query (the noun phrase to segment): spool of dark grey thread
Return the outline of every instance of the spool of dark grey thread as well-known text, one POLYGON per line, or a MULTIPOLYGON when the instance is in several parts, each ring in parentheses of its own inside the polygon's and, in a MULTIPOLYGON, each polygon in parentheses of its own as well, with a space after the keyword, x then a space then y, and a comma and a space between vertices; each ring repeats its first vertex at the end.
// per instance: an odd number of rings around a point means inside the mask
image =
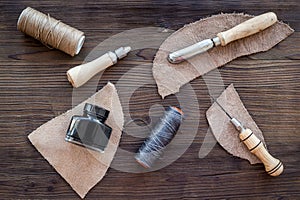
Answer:
POLYGON ((163 116, 156 125, 152 131, 150 135, 139 149, 135 157, 136 161, 145 168, 150 168, 154 163, 160 156, 162 152, 165 148, 171 141, 174 137, 179 128, 182 121, 183 115, 182 110, 176 107, 170 106, 166 110, 163 116))

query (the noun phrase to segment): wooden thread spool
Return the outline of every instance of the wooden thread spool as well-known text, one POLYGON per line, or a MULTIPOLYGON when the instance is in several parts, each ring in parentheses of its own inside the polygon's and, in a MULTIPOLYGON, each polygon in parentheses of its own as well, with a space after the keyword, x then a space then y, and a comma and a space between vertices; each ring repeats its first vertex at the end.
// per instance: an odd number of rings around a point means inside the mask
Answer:
POLYGON ((42 42, 46 46, 58 49, 72 56, 77 55, 80 51, 83 45, 85 38, 84 33, 51 17, 40 12, 32 8, 28 7, 23 10, 19 17, 17 24, 17 28, 22 32, 42 42))

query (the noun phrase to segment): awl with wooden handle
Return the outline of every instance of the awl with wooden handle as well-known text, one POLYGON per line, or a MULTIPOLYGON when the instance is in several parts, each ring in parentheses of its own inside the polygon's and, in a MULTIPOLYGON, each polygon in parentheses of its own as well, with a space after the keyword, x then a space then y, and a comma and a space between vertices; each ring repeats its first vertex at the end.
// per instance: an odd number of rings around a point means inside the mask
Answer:
POLYGON ((283 163, 278 159, 273 157, 267 150, 261 140, 257 138, 253 132, 249 129, 244 127, 236 118, 231 117, 227 111, 219 104, 217 100, 215 100, 215 101, 219 107, 223 110, 230 119, 231 122, 240 133, 239 136, 240 140, 246 145, 250 152, 257 156, 262 162, 265 166, 265 170, 269 175, 274 176, 278 176, 283 172, 284 166, 283 168, 283 163))
POLYGON ((267 13, 263 14, 250 19, 226 31, 218 33, 217 36, 211 39, 207 39, 192 45, 185 48, 169 54, 168 58, 169 62, 174 63, 179 63, 192 57, 198 54, 205 52, 210 49, 214 47, 219 45, 224 46, 233 41, 252 35, 261 31, 269 27, 274 24, 277 20, 276 14, 272 12, 267 13))
POLYGON ((114 51, 114 52, 110 51, 98 58, 92 61, 72 68, 67 71, 67 77, 70 83, 76 88, 81 86, 98 73, 111 66, 115 64, 120 59, 121 59, 127 55, 131 49, 131 47, 121 47, 114 51))

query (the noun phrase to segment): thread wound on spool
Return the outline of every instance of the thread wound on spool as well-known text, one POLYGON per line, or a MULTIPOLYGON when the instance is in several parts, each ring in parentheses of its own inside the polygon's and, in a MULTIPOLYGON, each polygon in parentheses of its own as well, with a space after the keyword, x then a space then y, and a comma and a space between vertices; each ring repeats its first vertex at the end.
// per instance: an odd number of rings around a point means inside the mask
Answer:
POLYGON ((150 168, 159 157, 168 144, 169 144, 174 137, 179 128, 182 121, 183 115, 182 110, 176 107, 168 107, 163 116, 152 131, 150 135, 139 149, 135 157, 136 161, 141 165, 146 168, 150 168))
POLYGON ((77 55, 80 51, 85 39, 84 33, 64 23, 57 20, 34 9, 30 7, 23 10, 19 17, 17 24, 17 28, 22 32, 32 37, 33 37, 41 42, 46 46, 58 49, 72 56, 77 55))

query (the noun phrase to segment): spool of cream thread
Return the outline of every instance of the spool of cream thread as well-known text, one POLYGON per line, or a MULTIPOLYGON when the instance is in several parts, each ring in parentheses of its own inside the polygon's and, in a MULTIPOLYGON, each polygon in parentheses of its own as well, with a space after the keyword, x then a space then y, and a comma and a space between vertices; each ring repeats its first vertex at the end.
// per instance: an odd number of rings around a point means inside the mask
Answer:
POLYGON ((60 50, 72 56, 77 55, 80 51, 83 45, 85 38, 84 33, 64 23, 57 20, 34 9, 30 7, 23 10, 19 17, 17 24, 17 28, 22 32, 38 40, 48 47, 55 48, 60 50))

